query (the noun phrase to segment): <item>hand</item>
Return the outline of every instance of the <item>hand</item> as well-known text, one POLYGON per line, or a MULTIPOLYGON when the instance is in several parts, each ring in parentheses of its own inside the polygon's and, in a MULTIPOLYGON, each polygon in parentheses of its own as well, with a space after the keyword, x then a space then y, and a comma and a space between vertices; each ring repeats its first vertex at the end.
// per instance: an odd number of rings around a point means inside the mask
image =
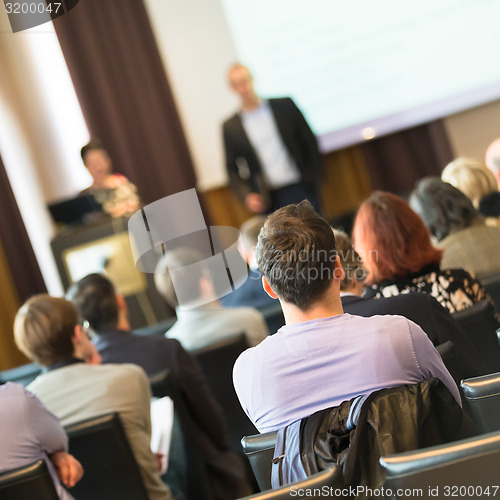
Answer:
POLYGON ((94 344, 91 344, 89 351, 85 357, 84 361, 88 364, 97 365, 101 364, 102 360, 101 356, 97 350, 94 344))
POLYGON ((155 457, 157 461, 158 471, 161 472, 162 468, 162 463, 164 455, 161 453, 155 453, 155 457))
POLYGON ((261 195, 257 193, 249 193, 245 199, 245 203, 249 210, 255 213, 264 213, 267 208, 261 195))
POLYGON ((84 471, 82 466, 78 460, 68 453, 64 451, 60 451, 49 456, 50 459, 54 466, 59 479, 66 487, 71 488, 82 478, 84 471))

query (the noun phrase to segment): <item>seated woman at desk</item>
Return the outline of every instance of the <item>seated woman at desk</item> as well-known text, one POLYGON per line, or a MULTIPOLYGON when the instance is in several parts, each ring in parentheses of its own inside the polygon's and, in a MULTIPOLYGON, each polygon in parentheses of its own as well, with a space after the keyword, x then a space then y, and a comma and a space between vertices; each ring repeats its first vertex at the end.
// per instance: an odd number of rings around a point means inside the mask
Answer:
POLYGON ((128 216, 135 212, 142 206, 138 195, 136 186, 129 181, 126 177, 120 174, 114 174, 112 171, 112 163, 108 154, 102 145, 98 140, 92 140, 81 148, 81 155, 83 163, 93 178, 93 184, 88 188, 84 190, 81 194, 92 194, 96 200, 102 207, 103 211, 113 217, 128 216))

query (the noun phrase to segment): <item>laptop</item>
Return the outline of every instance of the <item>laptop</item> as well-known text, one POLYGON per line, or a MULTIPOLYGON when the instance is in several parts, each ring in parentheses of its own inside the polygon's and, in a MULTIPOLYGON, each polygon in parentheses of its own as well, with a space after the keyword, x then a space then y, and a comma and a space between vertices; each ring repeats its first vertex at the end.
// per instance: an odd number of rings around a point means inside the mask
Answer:
POLYGON ((55 223, 66 226, 74 226, 83 225, 94 221, 103 213, 101 205, 97 202, 92 194, 84 194, 77 197, 54 203, 48 205, 49 210, 55 223))

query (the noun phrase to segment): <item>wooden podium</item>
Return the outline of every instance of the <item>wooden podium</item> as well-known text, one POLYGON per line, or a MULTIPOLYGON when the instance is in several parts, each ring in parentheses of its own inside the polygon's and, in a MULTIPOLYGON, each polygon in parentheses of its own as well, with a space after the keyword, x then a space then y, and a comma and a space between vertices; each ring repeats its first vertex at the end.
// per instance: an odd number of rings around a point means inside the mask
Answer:
POLYGON ((67 228, 58 233, 51 242, 52 249, 60 276, 65 290, 72 284, 88 274, 96 272, 105 274, 113 283, 118 291, 124 296, 129 310, 129 318, 133 329, 155 324, 175 314, 156 291, 152 274, 142 273, 135 266, 131 251, 127 225, 128 218, 106 218, 93 224, 71 228, 67 228))

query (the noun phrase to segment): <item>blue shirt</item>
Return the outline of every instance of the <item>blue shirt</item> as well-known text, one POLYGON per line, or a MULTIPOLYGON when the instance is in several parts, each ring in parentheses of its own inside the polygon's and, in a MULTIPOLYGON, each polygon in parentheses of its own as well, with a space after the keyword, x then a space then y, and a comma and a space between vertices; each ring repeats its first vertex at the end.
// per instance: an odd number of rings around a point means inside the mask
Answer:
POLYGON ((241 112, 242 125, 255 151, 261 165, 263 174, 270 189, 277 189, 284 186, 300 182, 300 173, 294 161, 285 146, 277 126, 271 109, 268 101, 262 101, 259 107, 254 110, 241 112))
POLYGON ((68 439, 58 419, 46 409, 37 397, 20 385, 10 382, 0 387, 0 473, 20 467, 28 465, 41 459, 45 460, 55 484, 60 500, 73 500, 72 496, 64 489, 57 478, 52 462, 46 457, 56 451, 68 451, 68 439))
POLYGON ((461 401, 458 388, 444 365, 440 356, 427 336, 418 325, 400 316, 375 316, 368 318, 344 314, 284 326, 257 346, 243 352, 235 363, 233 374, 234 385, 243 409, 260 432, 274 431, 323 409, 334 407, 359 395, 369 394, 380 389, 417 383, 429 377, 436 377, 446 385, 461 406, 461 401))

